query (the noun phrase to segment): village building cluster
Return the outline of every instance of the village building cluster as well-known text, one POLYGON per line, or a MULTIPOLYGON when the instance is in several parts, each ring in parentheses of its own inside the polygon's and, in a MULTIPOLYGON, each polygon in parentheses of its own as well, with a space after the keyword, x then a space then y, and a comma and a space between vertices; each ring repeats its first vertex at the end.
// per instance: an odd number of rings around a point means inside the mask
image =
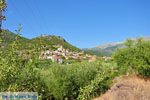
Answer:
POLYGON ((54 47, 58 49, 54 50, 51 50, 53 49, 42 51, 40 57, 38 58, 43 59, 49 59, 53 61, 53 62, 62 63, 63 63, 63 60, 72 59, 78 59, 83 60, 81 59, 86 59, 90 61, 94 60, 97 58, 95 56, 88 54, 84 54, 84 51, 78 52, 74 52, 70 50, 63 48, 63 46, 57 45, 54 47))

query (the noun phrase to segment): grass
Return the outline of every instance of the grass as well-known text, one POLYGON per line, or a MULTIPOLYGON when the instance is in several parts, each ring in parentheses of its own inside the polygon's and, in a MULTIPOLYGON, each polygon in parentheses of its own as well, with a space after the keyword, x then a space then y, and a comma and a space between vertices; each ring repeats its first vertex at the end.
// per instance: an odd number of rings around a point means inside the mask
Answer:
POLYGON ((150 81, 148 80, 143 79, 134 75, 129 75, 131 76, 123 76, 119 77, 114 80, 116 83, 112 86, 110 90, 99 98, 92 99, 95 100, 150 100, 150 81))

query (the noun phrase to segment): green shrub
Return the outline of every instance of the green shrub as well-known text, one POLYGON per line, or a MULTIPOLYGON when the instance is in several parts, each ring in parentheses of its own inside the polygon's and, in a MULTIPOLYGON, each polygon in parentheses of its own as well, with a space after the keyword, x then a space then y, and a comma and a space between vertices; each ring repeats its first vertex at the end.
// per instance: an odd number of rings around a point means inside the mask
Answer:
POLYGON ((112 62, 108 63, 104 63, 104 61, 101 65, 103 70, 99 72, 89 84, 83 87, 80 87, 79 94, 77 99, 80 100, 89 100, 98 96, 99 96, 108 90, 112 83, 112 79, 113 79, 118 76, 119 76, 118 66, 116 66, 116 63, 112 62))
POLYGON ((50 93, 50 94, 54 95, 55 98, 60 99, 66 99, 64 98, 72 99, 77 97, 79 92, 79 88, 84 86, 88 85, 91 80, 93 80, 97 73, 102 70, 100 65, 98 64, 100 63, 91 63, 83 62, 81 63, 76 63, 72 65, 64 65, 54 64, 50 65, 50 68, 45 70, 45 69, 41 71, 41 76, 42 74, 43 81, 45 81, 46 85, 47 86, 50 93))
POLYGON ((107 90, 110 84, 112 78, 116 76, 118 72, 114 71, 116 70, 116 65, 113 64, 115 63, 106 64, 99 61, 89 62, 85 61, 80 63, 75 63, 71 65, 67 65, 53 64, 49 65, 50 67, 46 69, 42 69, 41 72, 41 81, 44 81, 47 88, 46 91, 47 91, 47 95, 51 95, 53 98, 58 99, 69 99, 67 100, 77 99, 77 98, 80 93, 80 95, 82 94, 80 89, 84 90, 86 86, 89 90, 90 86, 92 80, 96 80, 91 84, 98 84, 94 86, 89 94, 90 97, 96 94, 99 95, 103 92, 107 90), (99 74, 103 73, 104 72, 105 72, 105 76, 98 77, 99 74), (100 81, 99 82, 99 78, 101 78, 104 80, 100 81))
MULTIPOLYGON (((6 51, 6 52, 5 56, 0 55, 1 59, 0 60, 0 91, 2 92, 6 92, 10 91, 13 92, 30 91, 42 93, 39 91, 43 91, 42 90, 44 86, 44 84, 41 80, 40 82, 40 77, 37 68, 37 64, 39 55, 38 54, 38 48, 34 48, 34 51, 30 53, 32 55, 31 59, 24 59, 23 56, 20 56, 20 52, 18 52, 18 49, 20 45, 19 41, 20 29, 20 27, 17 32, 18 32, 17 37, 16 35, 16 40, 11 44, 10 44, 8 49, 4 51, 6 51)), ((2 51, 1 51, 2 53, 4 52, 2 51)))
POLYGON ((140 75, 144 77, 150 77, 149 71, 150 73, 150 41, 141 39, 140 37, 138 40, 134 41, 130 39, 129 39, 125 42, 126 46, 125 48, 119 48, 116 53, 113 54, 113 57, 116 62, 120 68, 120 71, 122 71, 122 73, 131 72, 135 72, 140 75))

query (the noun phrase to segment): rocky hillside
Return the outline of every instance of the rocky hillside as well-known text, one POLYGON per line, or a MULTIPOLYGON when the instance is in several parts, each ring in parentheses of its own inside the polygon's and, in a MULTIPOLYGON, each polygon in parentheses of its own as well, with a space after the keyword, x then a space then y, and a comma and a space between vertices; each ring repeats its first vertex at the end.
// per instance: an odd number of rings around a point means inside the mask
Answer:
MULTIPOLYGON (((100 56, 111 56, 112 53, 115 52, 118 47, 124 47, 124 42, 115 42, 117 43, 113 43, 101 44, 101 45, 86 49, 86 51, 87 51, 95 55, 100 56)), ((148 40, 150 40, 150 36, 145 36, 147 37, 143 37, 143 39, 148 40)), ((135 38, 134 40, 136 40, 135 38)))
POLYGON ((93 50, 106 49, 111 47, 115 47, 120 46, 124 43, 122 42, 115 42, 117 43, 112 43, 102 44, 98 46, 91 48, 89 48, 89 50, 93 50))

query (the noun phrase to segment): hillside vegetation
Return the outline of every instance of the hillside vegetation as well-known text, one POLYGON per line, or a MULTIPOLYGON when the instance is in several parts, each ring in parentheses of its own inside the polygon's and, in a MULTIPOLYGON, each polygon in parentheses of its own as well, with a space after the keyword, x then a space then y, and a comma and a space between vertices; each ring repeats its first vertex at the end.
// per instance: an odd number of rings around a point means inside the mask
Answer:
MULTIPOLYGON (((125 42, 126 48, 118 48, 116 53, 113 54, 112 59, 106 60, 102 59, 98 59, 92 62, 81 60, 83 61, 72 63, 71 65, 61 64, 56 63, 45 60, 39 59, 39 52, 47 47, 43 45, 40 41, 46 42, 44 43, 49 45, 49 41, 54 40, 52 41, 57 41, 58 44, 63 44, 67 46, 68 49, 70 45, 65 42, 62 38, 58 37, 47 36, 43 36, 29 40, 24 39, 24 41, 31 43, 33 47, 31 52, 28 52, 28 47, 24 52, 33 56, 28 59, 23 58, 19 55, 18 50, 23 49, 25 45, 22 45, 22 38, 17 34, 15 39, 9 46, 8 51, 6 55, 2 57, 4 51, 0 50, 0 91, 5 92, 11 91, 12 92, 38 92, 39 98, 41 100, 45 99, 52 100, 89 100, 93 98, 97 97, 103 94, 109 90, 113 83, 114 78, 122 75, 129 74, 134 74, 143 78, 150 78, 150 41, 147 41, 140 38, 136 41, 129 39, 125 42)), ((138 95, 142 95, 141 91, 138 95)), ((51 41, 50 45, 54 43, 51 41)), ((142 99, 145 100, 147 99, 142 99)))
POLYGON ((84 50, 87 52, 94 55, 101 57, 108 56, 108 57, 112 55, 113 52, 105 50, 84 50))
MULTIPOLYGON (((54 45, 55 46, 56 45, 60 45, 64 47, 66 49, 73 51, 81 51, 81 50, 74 46, 73 46, 67 42, 61 37, 60 36, 46 35, 42 35, 44 36, 40 36, 32 39, 29 39, 19 36, 20 39, 19 40, 21 46, 19 46, 19 49, 22 50, 31 50, 33 49, 35 45, 39 47, 44 46, 42 49, 55 49, 54 45)), ((4 30, 2 31, 3 39, 3 44, 2 44, 4 48, 7 48, 9 44, 13 43, 15 41, 17 34, 15 34, 11 32, 8 30, 4 30)))
MULTIPOLYGON (((2 43, 3 47, 7 47, 9 43, 10 44, 14 42, 12 41, 15 41, 17 35, 12 32, 11 32, 8 30, 2 30, 2 37, 0 37, 4 40, 3 41, 2 43)), ((29 39, 22 37, 20 37, 20 41, 23 42, 27 42, 29 39)))
MULTIPOLYGON (((90 53, 101 57, 106 56, 110 56, 115 52, 117 51, 117 48, 124 48, 125 47, 124 42, 115 42, 117 43, 112 43, 104 44, 91 48, 86 49, 85 51, 88 51, 90 53)), ((144 37, 141 37, 145 40, 150 40, 150 37, 148 36, 144 37)), ((137 38, 138 39, 132 39, 136 41, 139 39, 137 38)))
MULTIPOLYGON (((11 33, 7 30, 3 30, 3 34, 1 34, 1 22, 0 24, 0 85, 0 92, 38 92, 38 99, 41 100, 91 100, 94 98, 101 100, 150 100, 150 95, 149 97, 150 89, 149 83, 150 73, 150 40, 145 40, 141 38, 137 39, 138 40, 127 39, 124 44, 124 48, 116 48, 120 46, 113 45, 112 47, 106 46, 102 49, 112 50, 116 50, 110 59, 102 59, 102 58, 91 60, 82 60, 69 64, 63 64, 52 62, 48 59, 40 59, 41 51, 49 49, 56 49, 55 46, 60 45, 69 50, 74 51, 79 51, 81 50, 73 46, 68 43, 62 38, 58 36, 54 36, 46 35, 38 37, 31 39, 20 37, 21 27, 20 24, 16 34, 11 33), (23 57, 20 53, 22 50, 25 55, 32 55, 29 57, 23 57)), ((6 0, 1 0, 0 5, 1 8, 0 11, 3 12, 6 10, 6 0)), ((1 20, 5 20, 5 16, 1 15, 1 20)), ((0 98, 3 97, 0 93, 0 98)))

